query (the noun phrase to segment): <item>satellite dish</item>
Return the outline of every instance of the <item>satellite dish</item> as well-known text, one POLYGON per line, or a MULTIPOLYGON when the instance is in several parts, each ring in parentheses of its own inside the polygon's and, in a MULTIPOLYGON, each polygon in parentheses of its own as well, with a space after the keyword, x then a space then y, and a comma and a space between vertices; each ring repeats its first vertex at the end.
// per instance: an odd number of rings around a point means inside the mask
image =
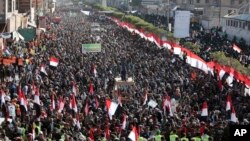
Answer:
POLYGON ((11 38, 11 34, 7 32, 3 33, 2 32, 1 37, 5 39, 11 38))

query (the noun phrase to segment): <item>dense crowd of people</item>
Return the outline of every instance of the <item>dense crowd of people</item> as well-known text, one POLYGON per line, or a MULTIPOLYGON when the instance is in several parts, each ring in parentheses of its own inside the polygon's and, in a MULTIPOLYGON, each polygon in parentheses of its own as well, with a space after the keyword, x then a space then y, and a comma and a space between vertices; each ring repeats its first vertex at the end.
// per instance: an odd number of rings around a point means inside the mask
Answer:
POLYGON ((59 9, 54 16, 61 17, 62 21, 58 24, 51 24, 51 17, 47 17, 47 24, 51 26, 46 32, 42 32, 38 39, 27 43, 23 42, 14 42, 8 46, 12 56, 23 59, 24 63, 15 62, 8 65, 1 64, 0 102, 1 108, 0 113, 1 121, 0 126, 1 138, 5 140, 24 140, 31 141, 35 140, 42 141, 48 140, 82 141, 86 140, 91 141, 95 140, 126 141, 132 129, 136 127, 139 141, 150 140, 161 141, 175 141, 182 140, 225 141, 229 139, 228 130, 229 125, 234 124, 248 125, 250 119, 249 108, 249 97, 243 96, 244 90, 244 85, 235 81, 232 88, 225 84, 223 90, 218 84, 217 75, 207 74, 188 65, 180 58, 167 49, 159 48, 153 43, 141 38, 137 35, 118 26, 110 19, 99 19, 98 13, 87 17, 79 11, 76 16, 68 17, 68 11, 59 9), (81 44, 95 43, 100 41, 103 51, 95 53, 82 53, 81 44), (119 77, 124 74, 128 77, 132 77, 135 85, 129 86, 125 85, 120 87, 116 86, 115 78, 119 77), (237 117, 237 121, 231 120, 231 110, 226 110, 226 101, 230 95, 237 117), (107 99, 120 104, 111 118, 108 113, 107 99), (91 31, 92 23, 99 23, 103 30, 96 32, 91 31), (58 66, 51 66, 50 57, 58 58, 59 62, 58 66), (205 102, 209 113, 205 116, 201 114, 205 102), (150 106, 149 101, 155 101, 156 106, 150 106), (168 107, 164 104, 167 99, 170 104, 168 107), (97 42, 97 36, 101 38, 97 42))
MULTIPOLYGON (((245 43, 247 42, 243 40, 245 39, 236 39, 236 38, 229 40, 229 38, 226 33, 223 33, 222 28, 218 27, 215 27, 209 30, 205 30, 201 25, 195 22, 191 22, 190 27, 190 37, 185 39, 184 38, 181 42, 184 46, 185 42, 190 42, 190 41, 201 46, 199 56, 203 58, 203 59, 207 61, 211 61, 211 53, 218 51, 220 51, 224 52, 226 56, 231 57, 237 59, 244 65, 248 67, 250 63, 250 46, 245 43), (238 46, 242 51, 243 52, 238 52, 233 49, 232 47, 234 44, 238 46)), ((166 27, 167 23, 167 18, 168 17, 155 14, 142 14, 134 13, 134 15, 139 17, 152 24, 158 27, 166 27)), ((170 17, 170 23, 174 24, 174 20, 170 17)), ((168 30, 167 28, 164 29, 168 30)))

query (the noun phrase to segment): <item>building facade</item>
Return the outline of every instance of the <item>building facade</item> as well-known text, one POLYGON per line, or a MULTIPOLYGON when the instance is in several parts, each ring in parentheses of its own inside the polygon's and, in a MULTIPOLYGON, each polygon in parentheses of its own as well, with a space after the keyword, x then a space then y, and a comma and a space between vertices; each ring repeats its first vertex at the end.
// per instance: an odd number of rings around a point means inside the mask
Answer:
POLYGON ((17 8, 18 1, 14 0, 1 0, 0 3, 0 22, 1 30, 5 32, 11 32, 15 31, 20 27, 22 26, 22 15, 18 14, 18 6, 17 8))
POLYGON ((247 7, 246 8, 246 4, 249 3, 249 0, 169 0, 172 1, 178 5, 179 5, 181 9, 189 10, 193 12, 197 18, 202 24, 206 29, 208 29, 215 26, 220 26, 222 17, 228 14, 232 13, 236 13, 247 12, 247 14, 249 10, 249 6, 247 7))
POLYGON ((162 2, 162 0, 141 0, 141 5, 160 5, 162 2))
POLYGON ((31 0, 18 0, 18 6, 17 4, 18 10, 18 12, 21 13, 25 13, 30 12, 31 4, 31 0))
POLYGON ((229 38, 232 39, 235 37, 237 37, 237 39, 243 38, 247 43, 248 44, 250 44, 250 14, 241 14, 239 15, 228 15, 223 17, 222 20, 222 27, 224 32, 226 32, 229 38))

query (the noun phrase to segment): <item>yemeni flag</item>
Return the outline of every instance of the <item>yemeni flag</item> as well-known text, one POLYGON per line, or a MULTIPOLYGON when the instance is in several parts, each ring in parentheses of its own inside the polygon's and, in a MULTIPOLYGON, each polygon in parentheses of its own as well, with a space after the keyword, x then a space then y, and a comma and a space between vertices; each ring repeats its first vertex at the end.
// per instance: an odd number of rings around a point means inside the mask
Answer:
POLYGON ((110 132, 109 127, 106 127, 105 130, 105 137, 107 141, 110 139, 110 132))
POLYGON ((166 97, 163 101, 163 107, 164 115, 166 115, 166 111, 168 110, 170 116, 173 116, 171 105, 171 100, 170 96, 166 96, 166 97))
POLYGON ((233 49, 234 50, 239 53, 241 53, 242 50, 235 44, 234 43, 232 47, 233 49))
POLYGON ((82 129, 81 128, 79 117, 79 113, 77 113, 75 121, 75 124, 78 129, 82 129))
POLYGON ((218 86, 220 91, 224 90, 223 89, 223 86, 222 81, 220 78, 218 81, 218 86))
POLYGON ((237 121, 236 113, 234 107, 232 106, 231 118, 230 121, 236 123, 237 121))
POLYGON ((56 109, 55 106, 54 94, 52 94, 51 99, 51 111, 54 111, 56 109))
POLYGON ((97 73, 96 66, 94 65, 92 65, 91 71, 95 78, 96 76, 97 78, 97 73))
POLYGON ((108 113, 108 114, 111 120, 112 120, 112 117, 115 113, 117 109, 118 105, 117 103, 113 102, 109 99, 106 99, 106 103, 105 101, 106 105, 106 106, 108 113))
POLYGON ((144 100, 143 105, 146 105, 148 100, 148 93, 149 92, 145 91, 144 96, 144 100))
POLYGON ((92 81, 90 81, 89 90, 90 95, 93 95, 94 94, 94 90, 92 81))
POLYGON ((61 113, 64 108, 65 103, 63 97, 61 96, 59 97, 58 108, 58 112, 61 113))
POLYGON ((226 111, 227 111, 231 110, 232 102, 232 100, 230 95, 228 95, 227 98, 226 107, 226 111))
POLYGON ((85 115, 87 116, 89 113, 89 107, 88 100, 86 100, 85 106, 84 111, 85 109, 85 115))
POLYGON ((73 80, 72 83, 72 91, 76 96, 77 92, 76 87, 76 84, 73 80))
POLYGON ((5 97, 6 95, 4 91, 2 90, 1 89, 0 94, 1 101, 0 101, 1 103, 0 108, 4 103, 5 105, 5 97))
POLYGON ((55 58, 56 57, 51 57, 50 60, 50 65, 56 67, 57 67, 59 63, 59 59, 55 58))
POLYGON ((96 109, 98 109, 100 104, 99 103, 98 99, 99 98, 95 97, 95 103, 96 109))
POLYGON ((122 98, 120 94, 119 93, 118 99, 118 103, 122 108, 122 98))
POLYGON ((202 107, 201 116, 208 116, 208 106, 206 101, 204 101, 202 107))
POLYGON ((75 96, 73 93, 70 98, 70 106, 69 104, 70 108, 71 109, 72 109, 76 114, 78 110, 77 107, 75 96))
POLYGON ((34 108, 36 112, 36 116, 37 118, 40 117, 41 113, 40 99, 40 93, 38 88, 36 88, 34 98, 34 108))
POLYGON ((48 75, 45 69, 45 65, 43 63, 40 67, 40 72, 41 72, 46 75, 48 75))
POLYGON ((133 141, 138 141, 138 133, 136 128, 135 125, 132 129, 132 130, 128 136, 128 138, 132 140, 133 141))
POLYGON ((94 141, 94 129, 92 128, 90 128, 89 135, 89 139, 90 137, 91 141, 94 141))
POLYGON ((36 89, 35 92, 34 99, 34 103, 40 106, 40 93, 38 88, 34 88, 36 89))
POLYGON ((28 110, 28 102, 22 90, 21 89, 20 87, 19 89, 19 93, 18 91, 19 95, 18 93, 20 104, 20 106, 23 106, 25 110, 26 113, 28 110))
POLYGON ((126 121, 127 117, 125 113, 122 118, 122 129, 125 130, 126 128, 126 121))

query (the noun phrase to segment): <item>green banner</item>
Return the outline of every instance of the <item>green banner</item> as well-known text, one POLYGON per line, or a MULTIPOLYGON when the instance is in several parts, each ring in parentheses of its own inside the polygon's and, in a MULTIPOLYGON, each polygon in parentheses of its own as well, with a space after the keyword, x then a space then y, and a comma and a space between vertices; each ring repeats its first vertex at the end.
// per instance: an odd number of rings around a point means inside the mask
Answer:
POLYGON ((82 44, 82 53, 93 52, 101 52, 101 44, 82 44))

